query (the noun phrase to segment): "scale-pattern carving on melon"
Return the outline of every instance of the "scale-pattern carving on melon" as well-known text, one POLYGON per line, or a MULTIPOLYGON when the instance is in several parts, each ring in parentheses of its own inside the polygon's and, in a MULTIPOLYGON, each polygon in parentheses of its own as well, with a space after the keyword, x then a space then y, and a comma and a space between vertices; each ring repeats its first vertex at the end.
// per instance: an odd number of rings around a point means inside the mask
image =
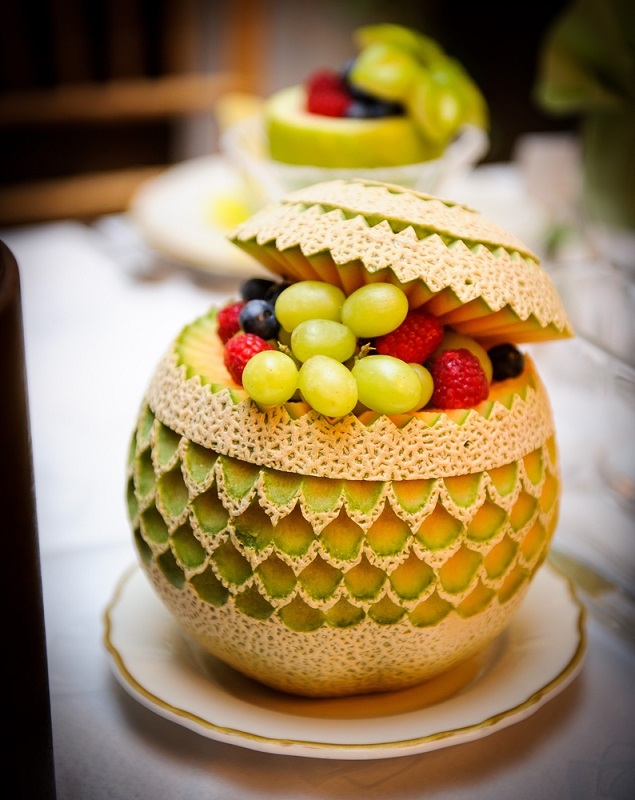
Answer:
POLYGON ((347 289, 345 274, 350 265, 362 264, 364 269, 356 272, 359 282, 365 281, 364 273, 374 274, 389 269, 397 283, 424 282, 428 296, 449 288, 462 305, 482 298, 492 313, 510 307, 522 322, 534 318, 539 326, 566 335, 571 335, 571 328, 564 308, 548 273, 540 267, 538 259, 516 238, 465 206, 450 204, 414 193, 369 186, 334 182, 292 194, 281 205, 265 208, 240 226, 232 236, 234 242, 273 270, 303 280, 313 271, 312 257, 328 254, 335 269, 322 265, 331 280, 347 289))
MULTIPOLYGON (((187 466, 188 449, 194 445, 185 437, 179 437, 179 443, 168 460, 160 461, 156 444, 158 433, 164 426, 156 418, 148 435, 142 435, 141 422, 134 439, 137 456, 132 468, 135 472, 138 485, 140 481, 139 469, 145 457, 152 468, 154 484, 164 475, 180 467, 184 483, 188 490, 190 500, 206 492, 214 484, 224 506, 232 517, 237 517, 256 501, 263 508, 274 524, 286 516, 299 504, 304 515, 318 532, 344 509, 350 518, 366 529, 371 526, 387 502, 399 517, 412 527, 417 527, 439 501, 458 519, 467 523, 487 499, 509 514, 521 491, 540 498, 546 474, 558 475, 556 454, 552 444, 536 451, 542 477, 534 481, 528 475, 524 460, 518 461, 514 468, 519 473, 512 488, 501 494, 489 472, 473 475, 480 486, 468 509, 455 504, 445 481, 441 479, 403 482, 420 485, 419 493, 423 498, 416 511, 408 511, 399 500, 396 493, 396 484, 391 481, 365 481, 365 495, 372 497, 372 507, 366 499, 361 507, 352 498, 348 489, 349 482, 335 478, 322 478, 323 486, 334 485, 337 490, 337 498, 327 510, 315 510, 314 503, 305 498, 304 483, 314 481, 310 476, 295 476, 293 489, 285 503, 270 499, 268 486, 278 478, 289 477, 283 473, 270 468, 236 462, 251 473, 250 486, 237 494, 227 484, 226 469, 235 459, 208 451, 210 464, 202 480, 195 479, 187 466)), ((154 498, 156 490, 146 495, 139 490, 139 505, 141 509, 154 498)), ((329 488, 327 494, 334 495, 333 489, 329 488)), ((146 416, 146 407, 141 416, 146 416)))
POLYGON ((386 416, 366 425, 352 414, 334 423, 312 410, 294 420, 283 405, 261 412, 250 399, 236 403, 228 390, 214 391, 196 375, 189 378, 173 347, 158 366, 147 393, 147 402, 153 414, 168 427, 202 446, 246 462, 300 474, 352 480, 396 480, 440 477, 488 470, 519 459, 539 446, 553 433, 553 422, 546 392, 537 377, 527 387, 525 399, 516 394, 509 409, 497 402, 492 405, 487 417, 472 408, 461 425, 447 415, 416 414, 401 428, 386 416), (430 415, 436 420, 430 426, 430 415))
POLYGON ((167 583, 155 564, 148 571, 149 577, 158 593, 183 627, 199 645, 250 677, 281 690, 311 696, 333 696, 405 688, 437 675, 480 651, 484 645, 503 631, 522 600, 525 591, 520 591, 503 607, 494 604, 477 616, 464 618, 456 614, 450 615, 431 628, 415 628, 406 622, 380 626, 367 619, 353 628, 339 629, 324 627, 307 634, 300 634, 287 628, 277 619, 259 622, 245 616, 230 604, 219 608, 204 602, 188 584, 182 592, 167 583))
POLYGON ((444 479, 415 483, 424 496, 418 512, 406 512, 398 499, 400 492, 392 481, 370 494, 375 506, 366 505, 363 516, 346 490, 346 481, 322 479, 329 496, 339 494, 327 509, 315 509, 315 497, 307 497, 301 480, 279 519, 271 519, 271 528, 260 545, 256 543, 260 531, 253 529, 253 544, 245 540, 243 516, 253 509, 263 509, 266 516, 273 505, 267 494, 266 469, 246 465, 240 486, 232 486, 226 474, 234 459, 211 456, 209 471, 202 482, 193 479, 188 466, 188 438, 175 436, 156 417, 148 429, 147 420, 152 417, 147 407, 142 409, 130 466, 129 479, 136 503, 130 514, 133 527, 143 539, 154 563, 164 553, 173 552, 185 585, 210 567, 227 592, 229 601, 252 587, 270 604, 273 616, 298 597, 308 606, 325 614, 341 599, 362 610, 364 619, 386 598, 408 615, 433 594, 448 602, 458 614, 474 592, 484 593, 486 607, 506 593, 506 581, 519 579, 512 596, 524 586, 545 557, 558 514, 558 467, 552 438, 515 465, 513 484, 501 495, 488 472, 469 478, 470 503, 460 504, 444 479), (345 574, 365 560, 385 575, 372 597, 357 597, 348 590, 345 577, 321 597, 313 597, 302 585, 300 575, 317 560, 345 574), (333 556, 322 543, 320 532, 341 513, 358 523, 364 536, 357 551, 350 558, 333 556), (313 529, 313 541, 301 555, 290 555, 276 543, 275 525, 297 506, 313 529), (396 552, 376 552, 368 535, 373 525, 388 509, 411 529, 396 552), (431 578, 415 596, 401 596, 391 584, 391 575, 412 556, 428 567, 431 578), (282 597, 270 597, 257 569, 272 557, 278 558, 294 572, 294 588, 282 597), (439 507, 456 522, 453 538, 435 549, 422 533, 425 520, 439 507), (200 523, 193 509, 199 496, 214 496, 226 511, 226 518, 213 535, 200 523), (226 578, 218 568, 214 556, 222 545, 249 565, 238 582, 226 578), (184 532, 200 544, 201 555, 194 565, 181 562, 171 537, 184 532), (471 524, 486 503, 500 514, 500 524, 483 538, 471 530, 471 524), (145 515, 156 508, 163 518, 167 536, 157 542, 146 528, 145 515), (448 583, 443 571, 455 556, 467 564, 462 580, 448 583), (150 464, 155 480, 145 482, 142 473, 150 464), (162 495, 165 478, 173 496, 162 495))

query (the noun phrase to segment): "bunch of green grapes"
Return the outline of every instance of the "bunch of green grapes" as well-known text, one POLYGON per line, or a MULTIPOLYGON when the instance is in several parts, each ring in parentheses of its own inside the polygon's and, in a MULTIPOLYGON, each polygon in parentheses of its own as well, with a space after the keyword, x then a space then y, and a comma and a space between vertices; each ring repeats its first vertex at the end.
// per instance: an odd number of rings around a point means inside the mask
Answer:
POLYGON ((483 128, 488 126, 487 106, 481 92, 461 64, 446 54, 436 42, 417 31, 398 25, 382 24, 359 28, 354 34, 360 51, 351 66, 347 78, 354 86, 384 101, 401 104, 414 120, 423 136, 435 144, 445 144, 453 137, 461 126, 468 123, 483 128))
POLYGON ((408 301, 402 290, 392 284, 378 283, 362 286, 347 297, 338 287, 323 282, 307 280, 292 284, 282 291, 275 302, 275 314, 280 327, 280 349, 258 353, 247 362, 242 377, 243 386, 252 399, 265 406, 285 402, 298 393, 313 409, 328 417, 341 417, 353 411, 359 404, 378 413, 395 414, 417 410, 427 403, 433 391, 432 379, 427 369, 419 364, 411 364, 389 355, 371 355, 361 342, 394 331, 404 320, 408 312, 408 301))

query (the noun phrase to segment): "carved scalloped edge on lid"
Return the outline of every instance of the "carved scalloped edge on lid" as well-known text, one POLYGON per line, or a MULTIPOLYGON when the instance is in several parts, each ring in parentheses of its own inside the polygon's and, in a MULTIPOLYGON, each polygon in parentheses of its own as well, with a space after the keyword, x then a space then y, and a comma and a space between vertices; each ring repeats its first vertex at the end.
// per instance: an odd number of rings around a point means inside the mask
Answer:
POLYGON ((540 266, 538 258, 517 238, 467 206, 446 201, 407 189, 369 181, 333 181, 312 186, 290 194, 279 204, 266 207, 238 227, 230 237, 232 241, 274 271, 298 280, 312 271, 311 258, 327 253, 336 268, 333 272, 345 282, 344 272, 359 263, 370 276, 387 269, 398 283, 424 282, 427 296, 450 290, 462 306, 482 299, 491 313, 509 307, 522 323, 531 319, 552 338, 572 335, 572 330, 562 303, 548 273, 540 266))
POLYGON ((385 220, 395 232, 410 226, 436 233, 451 240, 461 240, 468 243, 481 243, 495 248, 502 247, 510 252, 516 251, 537 261, 537 257, 532 252, 519 238, 490 220, 469 206, 420 192, 413 189, 369 180, 354 179, 330 181, 312 185, 287 194, 283 200, 282 205, 321 206, 325 214, 332 210, 341 212, 344 218, 362 216, 372 225, 385 220))
POLYGON ((157 419, 179 434, 202 446, 246 462, 304 475, 355 480, 401 480, 443 477, 488 470, 521 458, 543 444, 553 433, 553 420, 546 392, 535 374, 525 396, 515 395, 509 409, 497 401, 493 403, 487 417, 472 408, 460 425, 445 413, 414 415, 406 425, 399 427, 388 417, 381 416, 367 426, 352 414, 334 423, 312 410, 294 420, 282 405, 262 412, 249 398, 237 403, 228 390, 215 391, 196 376, 188 377, 173 348, 163 358, 151 381, 146 399, 157 419))

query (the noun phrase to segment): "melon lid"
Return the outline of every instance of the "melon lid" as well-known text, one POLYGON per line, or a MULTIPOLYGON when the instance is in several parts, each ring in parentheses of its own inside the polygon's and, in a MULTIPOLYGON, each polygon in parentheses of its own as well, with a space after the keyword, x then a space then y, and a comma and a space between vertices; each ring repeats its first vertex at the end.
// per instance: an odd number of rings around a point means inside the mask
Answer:
POLYGON ((469 207, 403 187, 371 180, 337 180, 320 183, 287 194, 281 202, 265 207, 231 232, 230 240, 275 273, 291 281, 322 280, 340 286, 347 295, 365 283, 381 280, 398 284, 406 292, 411 308, 425 307, 445 324, 490 346, 502 342, 528 342, 570 337, 573 333, 565 309, 551 279, 535 254, 512 234, 469 207))

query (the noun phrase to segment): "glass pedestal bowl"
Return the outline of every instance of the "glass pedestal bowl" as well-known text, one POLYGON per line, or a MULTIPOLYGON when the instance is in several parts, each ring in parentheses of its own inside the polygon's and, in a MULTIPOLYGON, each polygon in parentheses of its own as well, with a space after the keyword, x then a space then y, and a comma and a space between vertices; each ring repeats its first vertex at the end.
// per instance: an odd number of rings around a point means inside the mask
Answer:
POLYGON ((268 143, 261 115, 252 115, 236 122, 227 128, 220 137, 220 151, 243 177, 256 207, 272 202, 278 202, 286 193, 323 181, 360 178, 381 181, 411 188, 428 194, 443 195, 452 180, 466 174, 484 157, 489 147, 489 137, 484 130, 471 125, 464 126, 448 147, 442 157, 428 161, 392 167, 347 169, 292 165, 272 160, 268 155, 268 143))

